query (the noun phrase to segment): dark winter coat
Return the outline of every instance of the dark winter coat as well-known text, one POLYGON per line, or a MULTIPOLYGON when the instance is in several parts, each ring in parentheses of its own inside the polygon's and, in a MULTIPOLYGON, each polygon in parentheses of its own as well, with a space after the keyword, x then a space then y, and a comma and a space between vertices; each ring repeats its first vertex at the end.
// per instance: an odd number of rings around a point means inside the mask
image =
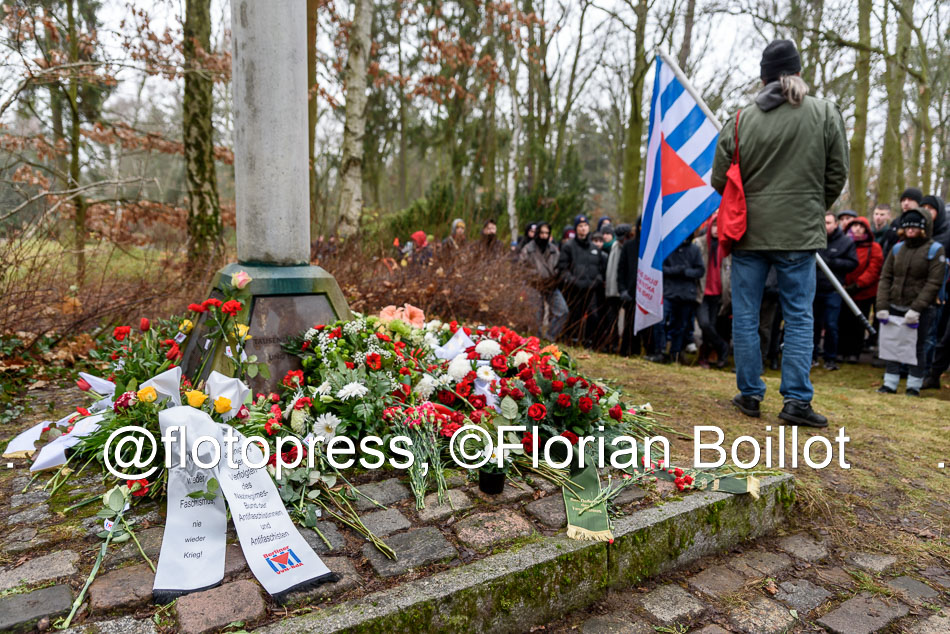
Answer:
POLYGON ((701 252, 698 246, 687 240, 680 244, 666 259, 663 263, 663 290, 664 300, 671 300, 696 301, 699 283, 705 272, 705 266, 701 252))
MULTIPOLYGON (((831 235, 826 236, 828 245, 825 249, 819 249, 818 253, 826 263, 839 281, 844 285, 846 275, 858 267, 858 260, 855 245, 849 236, 836 227, 831 235)), ((832 283, 823 272, 819 270, 817 276, 817 292, 821 293, 835 291, 832 283)))
POLYGON ((880 245, 872 238, 870 230, 870 223, 865 217, 858 217, 852 224, 859 223, 865 226, 866 236, 863 241, 855 243, 858 265, 855 269, 848 273, 845 279, 845 286, 854 300, 863 300, 876 297, 878 284, 883 266, 883 254, 880 245))
POLYGON ((896 255, 892 252, 885 261, 878 289, 876 304, 876 311, 891 311, 893 306, 906 307, 921 313, 934 302, 944 280, 946 261, 944 249, 941 245, 933 258, 929 258, 929 250, 933 240, 929 238, 933 230, 933 224, 929 213, 923 213, 927 226, 925 238, 912 245, 905 239, 896 255))
MULTIPOLYGON (((849 167, 848 144, 843 120, 839 110, 832 102, 809 96, 797 108, 788 104, 781 92, 780 83, 776 81, 765 86, 755 99, 755 104, 742 109, 738 125, 739 161, 748 212, 746 234, 734 247, 741 250, 816 250, 826 246, 824 215, 838 197, 847 179, 849 167)), ((735 148, 735 114, 723 126, 716 148, 711 180, 713 187, 722 194, 735 148)))
POLYGON ((589 236, 583 240, 573 238, 564 243, 560 251, 557 268, 565 290, 589 290, 603 284, 606 265, 606 260, 599 249, 592 244, 589 236))
POLYGON ((559 250, 556 244, 550 241, 546 249, 542 252, 534 239, 527 241, 521 251, 519 257, 521 262, 527 264, 538 277, 543 286, 556 281, 557 275, 557 267, 559 256, 559 250))
POLYGON ((944 253, 950 253, 950 219, 947 214, 946 204, 941 197, 934 196, 938 203, 937 214, 934 220, 933 239, 936 242, 941 244, 944 248, 944 253))
POLYGON ((639 236, 625 241, 621 247, 620 260, 618 267, 618 289, 620 294, 628 293, 632 299, 636 299, 636 291, 638 271, 639 245, 639 236))

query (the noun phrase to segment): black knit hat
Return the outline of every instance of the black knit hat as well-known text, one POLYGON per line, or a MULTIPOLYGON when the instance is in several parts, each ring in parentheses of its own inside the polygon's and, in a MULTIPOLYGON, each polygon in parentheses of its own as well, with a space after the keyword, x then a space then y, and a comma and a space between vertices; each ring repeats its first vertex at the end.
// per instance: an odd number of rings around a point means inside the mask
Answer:
POLYGON ((841 211, 836 215, 839 220, 843 217, 852 217, 856 218, 857 214, 854 210, 846 209, 841 211))
POLYGON ((908 199, 915 201, 918 205, 922 203, 923 195, 920 189, 910 187, 904 190, 901 194, 899 200, 908 199))
POLYGON ((902 229, 911 228, 918 228, 925 232, 927 228, 926 220, 918 209, 910 209, 901 216, 901 223, 900 225, 902 229))
POLYGON ((919 203, 922 206, 927 205, 939 211, 941 206, 936 196, 932 195, 928 195, 923 197, 919 203))
POLYGON ((791 75, 801 71, 801 60, 794 43, 789 40, 775 40, 764 49, 760 65, 761 72, 760 77, 766 83, 773 82, 783 75, 791 75))

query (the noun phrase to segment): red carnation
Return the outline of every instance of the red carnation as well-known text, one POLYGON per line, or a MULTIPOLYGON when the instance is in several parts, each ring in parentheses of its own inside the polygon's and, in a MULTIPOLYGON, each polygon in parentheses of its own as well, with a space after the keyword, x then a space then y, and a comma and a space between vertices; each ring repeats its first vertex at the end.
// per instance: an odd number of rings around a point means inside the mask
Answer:
POLYGON ((568 430, 566 430, 560 434, 563 437, 567 438, 572 445, 576 445, 579 439, 579 437, 574 433, 568 430))
POLYGON ((584 396, 579 398, 578 405, 580 411, 584 413, 588 413, 593 407, 593 400, 588 397, 584 396))
POLYGON ((508 369, 508 365, 506 357, 503 355, 497 355, 491 359, 491 365, 492 369, 499 374, 505 373, 508 369))
POLYGON ((296 387, 304 384, 303 370, 290 370, 282 380, 283 385, 290 387, 296 387))
POLYGON ((623 413, 622 408, 619 404, 617 404, 610 408, 608 412, 610 417, 620 422, 623 413))
POLYGON ((379 340, 387 342, 392 342, 391 337, 385 334, 381 333, 376 333, 376 336, 379 340))
POLYGON ((243 307, 242 303, 236 300, 229 300, 220 307, 222 312, 231 316, 236 317, 243 307))
POLYGON ((528 410, 528 415, 532 420, 536 421, 540 421, 544 419, 546 415, 546 408, 543 404, 535 403, 530 406, 528 410))
POLYGON ((577 383, 579 378, 575 377, 568 377, 566 381, 566 382, 569 387, 574 387, 577 383))
POLYGON ((346 368, 351 370, 355 369, 355 365, 354 363, 349 361, 345 361, 344 363, 346 367, 346 368))
POLYGON ((213 297, 207 299, 202 302, 202 306, 206 309, 210 306, 217 307, 223 306, 220 299, 214 298, 213 297))
POLYGON ((474 395, 469 398, 469 401, 475 409, 483 409, 487 403, 487 398, 483 395, 474 395))
POLYGON ((451 421, 448 421, 443 423, 440 429, 440 434, 445 437, 451 438, 457 430, 462 426, 455 422, 451 421))
POLYGON ((562 391, 564 387, 564 383, 562 381, 558 380, 554 380, 551 385, 551 389, 556 392, 560 392, 562 391))
POLYGON ((294 405, 294 410, 300 410, 306 408, 312 407, 312 402, 311 398, 307 397, 302 397, 296 401, 294 405))
POLYGON ((203 313, 206 311, 206 307, 202 304, 192 303, 187 306, 187 310, 199 313, 203 313))
POLYGON ((113 332, 114 338, 118 341, 124 341, 127 336, 129 336, 131 329, 129 326, 116 326, 113 332))
POLYGON ((567 408, 571 406, 571 400, 569 395, 565 393, 561 393, 558 397, 557 402, 558 405, 563 408, 567 408))
POLYGON ((373 370, 380 370, 382 365, 382 360, 381 356, 377 353, 366 354, 366 363, 369 368, 373 370))
POLYGON ((272 435, 276 433, 282 426, 278 420, 274 418, 270 418, 265 424, 265 430, 268 435, 272 435))
POLYGON ((147 480, 143 479, 137 480, 127 480, 127 487, 131 490, 131 494, 136 497, 140 497, 144 496, 148 493, 149 489, 149 484, 147 480), (139 488, 135 490, 132 490, 135 484, 139 485, 139 488))

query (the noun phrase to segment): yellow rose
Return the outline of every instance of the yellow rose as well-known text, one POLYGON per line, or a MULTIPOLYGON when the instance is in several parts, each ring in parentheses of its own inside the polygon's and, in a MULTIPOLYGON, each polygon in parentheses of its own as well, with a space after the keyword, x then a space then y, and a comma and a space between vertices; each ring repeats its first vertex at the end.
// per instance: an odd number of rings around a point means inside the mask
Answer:
POLYGON ((215 411, 220 414, 223 414, 229 412, 231 408, 231 402, 229 398, 223 397, 218 397, 214 402, 215 411))
POLYGON ((186 398, 189 405, 195 408, 198 408, 207 400, 208 396, 202 392, 198 390, 192 390, 185 393, 186 398))
POLYGON ((184 319, 179 326, 179 330, 185 334, 189 334, 192 330, 194 326, 193 322, 188 319, 184 319))
POLYGON ((236 338, 240 341, 247 340, 251 338, 248 334, 249 327, 244 324, 237 324, 235 327, 235 334, 236 338))
POLYGON ((149 386, 141 389, 137 392, 137 396, 138 400, 147 403, 151 403, 157 400, 157 393, 154 387, 149 386))

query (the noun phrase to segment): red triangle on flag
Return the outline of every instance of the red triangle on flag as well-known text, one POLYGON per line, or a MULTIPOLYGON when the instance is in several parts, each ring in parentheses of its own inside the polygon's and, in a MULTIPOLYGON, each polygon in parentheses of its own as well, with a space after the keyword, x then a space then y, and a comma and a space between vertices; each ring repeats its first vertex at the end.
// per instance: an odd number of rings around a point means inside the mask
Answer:
POLYGON ((690 189, 707 185, 697 173, 672 149, 663 136, 661 140, 661 162, 662 196, 674 194, 690 189))

